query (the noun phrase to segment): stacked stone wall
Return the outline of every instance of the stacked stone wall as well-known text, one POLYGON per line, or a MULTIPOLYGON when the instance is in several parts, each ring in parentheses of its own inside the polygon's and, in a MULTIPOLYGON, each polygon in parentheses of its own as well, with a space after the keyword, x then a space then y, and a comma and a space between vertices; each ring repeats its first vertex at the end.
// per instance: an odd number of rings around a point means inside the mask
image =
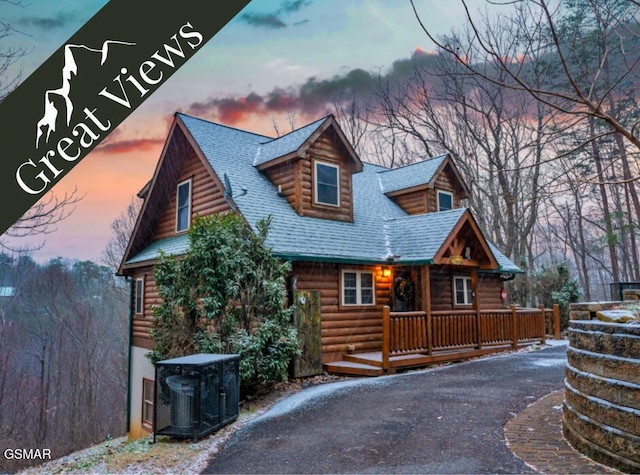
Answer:
POLYGON ((569 328, 568 360, 563 420, 563 430, 566 438, 575 448, 595 460, 627 472, 640 473, 640 325, 571 320, 569 328))

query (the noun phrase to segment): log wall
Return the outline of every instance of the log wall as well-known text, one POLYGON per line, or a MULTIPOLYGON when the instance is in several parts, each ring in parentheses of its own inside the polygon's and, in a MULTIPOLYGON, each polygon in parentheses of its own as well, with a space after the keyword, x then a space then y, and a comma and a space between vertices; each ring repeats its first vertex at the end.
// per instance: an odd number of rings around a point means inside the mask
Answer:
MULTIPOLYGON (((470 276, 469 272, 463 271, 458 272, 449 268, 433 266, 430 268, 431 296, 431 310, 436 311, 470 308, 472 306, 454 306, 453 281, 453 276, 470 276)), ((478 273, 478 287, 477 291, 480 309, 497 309, 504 308, 504 304, 501 297, 501 292, 504 287, 499 275, 478 273)))
POLYGON ((223 196, 223 191, 211 176, 210 172, 206 169, 204 164, 192 149, 184 159, 184 163, 168 198, 165 202, 154 232, 154 240, 158 240, 176 235, 176 202, 177 184, 191 179, 191 212, 192 220, 195 215, 203 216, 219 212, 224 212, 230 209, 223 196))
POLYGON ((296 289, 301 290, 317 290, 321 291, 322 338, 323 363, 339 361, 347 351, 349 346, 353 345, 355 351, 380 350, 382 342, 382 307, 389 304, 390 278, 381 277, 381 267, 342 265, 327 263, 294 263, 291 274, 297 277, 296 289), (344 307, 340 305, 340 289, 341 269, 368 270, 373 271, 375 282, 375 305, 358 307, 344 307))
POLYGON ((151 350, 153 346, 149 333, 153 320, 151 312, 151 306, 161 304, 153 275, 153 267, 149 267, 139 268, 135 269, 132 274, 134 281, 134 311, 135 309, 135 303, 137 295, 135 295, 135 281, 140 278, 144 278, 143 305, 143 314, 133 314, 133 326, 132 330, 133 341, 133 345, 151 350))
POLYGON ((352 164, 343 147, 339 144, 339 140, 333 131, 328 129, 308 148, 304 158, 300 160, 300 186, 301 200, 299 213, 306 216, 345 221, 353 221, 352 190, 352 164), (339 166, 340 184, 340 205, 337 207, 319 204, 315 203, 314 196, 314 160, 316 160, 339 166))
POLYGON ((458 209, 461 205, 461 188, 457 183, 455 175, 446 167, 436 178, 434 188, 426 188, 418 190, 409 191, 392 196, 392 199, 410 215, 423 214, 430 212, 438 212, 437 201, 437 190, 447 191, 453 193, 453 207, 458 209))
POLYGON ((281 188, 281 192, 293 208, 297 210, 297 198, 296 179, 298 168, 298 161, 292 160, 272 166, 264 171, 267 177, 274 185, 277 191, 278 184, 281 188))
POLYGON ((445 167, 443 171, 436 177, 434 188, 427 189, 428 212, 438 212, 437 203, 437 189, 450 192, 453 193, 453 208, 460 208, 460 186, 456 185, 455 177, 448 167, 445 167))
POLYGON ((428 203, 428 194, 426 189, 423 189, 402 194, 394 197, 394 201, 410 215, 423 214, 427 213, 429 208, 428 203))

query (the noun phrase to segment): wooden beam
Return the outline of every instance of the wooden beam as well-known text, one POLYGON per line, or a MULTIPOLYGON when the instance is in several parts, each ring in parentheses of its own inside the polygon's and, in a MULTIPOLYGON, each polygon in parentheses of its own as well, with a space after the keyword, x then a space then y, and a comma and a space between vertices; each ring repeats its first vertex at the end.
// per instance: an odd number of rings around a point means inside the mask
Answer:
POLYGON ((544 305, 541 305, 540 308, 541 317, 540 318, 539 328, 541 328, 541 343, 542 345, 546 344, 546 340, 545 333, 546 335, 545 322, 545 309, 544 305))
POLYGON ((559 340, 561 339, 560 318, 560 309, 558 304, 554 304, 553 308, 554 318, 554 338, 555 340, 559 340))
POLYGON ((511 305, 510 307, 512 320, 512 347, 514 350, 517 349, 518 343, 518 325, 517 314, 515 305, 511 305))
POLYGON ((390 333, 390 306, 383 306, 382 334, 382 366, 385 371, 389 369, 390 333))
POLYGON ((430 270, 429 266, 423 265, 421 269, 422 297, 422 309, 426 314, 426 322, 427 352, 430 357, 432 354, 432 326, 431 303, 430 280, 430 270))
POLYGON ((482 341, 481 318, 479 306, 479 299, 477 293, 477 287, 478 283, 477 274, 477 269, 472 267, 471 272, 471 282, 473 301, 473 308, 475 312, 476 317, 477 335, 477 349, 482 349, 482 341))

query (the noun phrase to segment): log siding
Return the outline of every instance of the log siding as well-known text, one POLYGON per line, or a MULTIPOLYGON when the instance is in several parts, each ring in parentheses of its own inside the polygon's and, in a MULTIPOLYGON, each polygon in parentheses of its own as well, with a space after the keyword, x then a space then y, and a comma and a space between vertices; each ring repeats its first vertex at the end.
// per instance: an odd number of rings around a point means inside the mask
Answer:
POLYGON ((461 208, 461 202, 462 188, 458 183, 455 175, 447 166, 438 175, 435 180, 433 187, 424 187, 421 189, 412 189, 405 192, 393 193, 392 199, 406 212, 411 215, 422 214, 434 212, 438 212, 437 190, 453 193, 453 208, 461 208))
MULTIPOLYGON (((471 305, 460 306, 455 304, 455 298, 453 290, 453 276, 470 276, 470 273, 464 271, 452 270, 443 267, 433 266, 430 270, 431 310, 436 311, 440 311, 466 308, 471 309, 471 305)), ((478 273, 478 287, 477 291, 478 301, 480 309, 499 309, 504 307, 501 295, 503 284, 498 274, 492 274, 478 273)))
POLYGON ((142 297, 142 313, 138 314, 135 313, 135 303, 138 296, 135 294, 137 286, 134 286, 133 313, 132 331, 133 345, 139 347, 152 350, 153 344, 149 334, 151 329, 153 320, 151 306, 161 304, 159 297, 153 274, 153 267, 149 266, 148 267, 140 268, 134 270, 132 276, 135 283, 138 279, 142 279, 144 283, 142 297))
POLYGON ((352 167, 345 149, 339 145, 339 140, 332 130, 328 129, 310 145, 305 154, 304 158, 300 159, 300 174, 298 178, 301 184, 300 189, 300 215, 345 221, 353 221, 352 188, 351 182, 352 176, 352 167), (317 203, 314 195, 315 165, 316 161, 334 165, 339 167, 339 206, 334 206, 317 203))
POLYGON ((213 178, 202 161, 191 148, 189 154, 184 158, 185 162, 178 176, 168 199, 164 203, 164 208, 161 212, 154 234, 154 241, 174 236, 180 233, 176 233, 176 201, 177 185, 191 179, 191 223, 196 215, 203 216, 216 213, 226 212, 230 209, 223 196, 223 191, 213 178))
POLYGON ((382 342, 382 325, 381 314, 383 306, 389 304, 390 277, 383 277, 381 266, 367 266, 341 265, 329 263, 310 263, 294 262, 292 269, 292 275, 297 277, 296 290, 320 291, 322 320, 321 327, 322 340, 323 362, 339 361, 342 357, 352 346, 354 351, 380 350, 382 342), (375 284, 375 305, 361 306, 341 306, 341 271, 343 270, 365 270, 373 273, 375 284))

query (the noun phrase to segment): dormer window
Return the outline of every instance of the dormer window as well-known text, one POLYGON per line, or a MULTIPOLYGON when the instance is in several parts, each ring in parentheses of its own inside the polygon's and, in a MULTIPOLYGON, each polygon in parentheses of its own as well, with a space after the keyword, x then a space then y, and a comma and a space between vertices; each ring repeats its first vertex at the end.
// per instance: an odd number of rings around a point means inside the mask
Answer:
POLYGON ((450 192, 439 190, 437 192, 438 211, 445 211, 453 209, 453 194, 450 192))
POLYGON ((315 160, 314 181, 315 203, 324 205, 335 206, 339 206, 339 166, 315 160))
POLYGON ((191 217, 191 180, 187 180, 177 185, 176 202, 176 232, 182 232, 189 229, 191 217))

